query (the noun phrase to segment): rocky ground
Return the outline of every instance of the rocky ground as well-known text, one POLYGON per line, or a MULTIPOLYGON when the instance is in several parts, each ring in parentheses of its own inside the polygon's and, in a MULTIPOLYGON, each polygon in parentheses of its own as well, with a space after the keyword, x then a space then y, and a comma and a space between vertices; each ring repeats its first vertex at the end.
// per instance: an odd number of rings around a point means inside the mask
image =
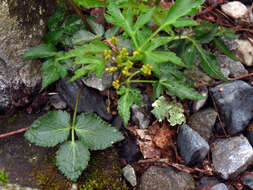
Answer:
MULTIPOLYGON (((182 101, 187 119, 182 126, 172 127, 165 121, 160 123, 154 119, 150 112, 152 108, 149 92, 149 86, 143 86, 143 92, 142 106, 132 105, 132 119, 128 126, 124 129, 122 119, 118 116, 115 107, 116 93, 110 89, 106 89, 111 82, 112 76, 105 76, 100 80, 93 79, 71 83, 61 80, 43 92, 39 92, 40 79, 39 64, 30 62, 23 62, 20 57, 24 51, 39 43, 44 32, 46 19, 45 4, 39 3, 33 5, 42 10, 40 15, 35 15, 38 22, 34 24, 37 36, 33 36, 34 32, 20 27, 19 15, 11 14, 15 12, 14 5, 9 11, 8 4, 15 5, 15 1, 0 1, 0 112, 13 116, 0 116, 0 134, 28 127, 41 114, 51 109, 66 109, 70 112, 74 107, 74 98, 80 87, 86 84, 79 101, 78 112, 95 112, 127 136, 125 140, 118 144, 112 149, 100 153, 93 153, 98 160, 98 165, 95 160, 91 161, 96 168, 88 167, 78 183, 71 184, 57 170, 53 158, 54 150, 36 147, 25 140, 22 133, 0 139, 0 168, 9 174, 9 184, 0 183, 0 189, 17 189, 21 186, 43 189, 77 189, 79 184, 79 189, 106 189, 110 190, 123 189, 156 190, 189 190, 193 189, 204 190, 230 190, 253 189, 253 78, 252 74, 253 58, 253 42, 252 33, 253 20, 251 2, 246 0, 224 3, 216 9, 241 27, 237 27, 240 39, 232 41, 224 41, 229 47, 242 60, 237 62, 220 53, 217 57, 223 74, 231 79, 231 82, 223 83, 211 79, 198 70, 193 72, 212 85, 202 86, 198 89, 207 99, 192 102, 188 101, 182 101), (107 181, 107 183, 97 185, 98 181, 107 181), (106 158, 107 162, 103 164, 100 158, 106 158), (107 176, 114 176, 113 180, 104 180, 112 178, 107 176), (100 167, 102 171, 95 170, 100 167), (94 175, 92 171, 96 171, 94 175)), ((219 1, 209 0, 208 3, 211 5, 219 1)))

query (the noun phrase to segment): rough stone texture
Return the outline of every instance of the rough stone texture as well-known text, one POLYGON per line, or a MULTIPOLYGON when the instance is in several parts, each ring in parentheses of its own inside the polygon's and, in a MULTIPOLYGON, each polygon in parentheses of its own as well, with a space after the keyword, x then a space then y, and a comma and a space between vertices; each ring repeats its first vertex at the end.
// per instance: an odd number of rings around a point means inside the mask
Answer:
POLYGON ((26 187, 22 187, 16 184, 8 184, 0 182, 0 189, 3 190, 38 190, 38 189, 26 187))
POLYGON ((133 167, 132 166, 128 164, 128 165, 123 168, 123 175, 128 182, 133 186, 136 186, 137 185, 137 181, 135 171, 133 167))
POLYGON ((233 1, 222 5, 221 8, 224 13, 230 16, 235 19, 239 19, 245 17, 247 14, 248 9, 247 8, 244 4, 238 1, 233 1))
POLYGON ((228 190, 227 186, 223 183, 220 183, 216 185, 209 189, 212 190, 228 190))
POLYGON ((220 55, 222 54, 218 55, 217 59, 220 65, 221 69, 221 71, 225 77, 235 78, 243 75, 248 74, 248 72, 245 68, 241 62, 237 61, 235 61, 231 59, 225 55, 220 55))
POLYGON ((60 80, 57 87, 57 91, 58 91, 60 96, 67 104, 73 111, 75 107, 75 103, 77 95, 80 89, 83 87, 82 93, 81 93, 77 110, 78 113, 83 112, 94 112, 98 114, 101 117, 107 120, 111 120, 113 116, 106 112, 106 104, 102 97, 97 90, 87 87, 83 85, 81 80, 77 80, 73 82, 70 83, 66 82, 70 79, 66 78, 65 80, 60 80))
POLYGON ((11 104, 11 89, 9 85, 6 80, 0 78, 0 113, 6 111, 9 107, 11 104))
POLYGON ((215 177, 203 176, 205 177, 203 177, 198 181, 196 183, 197 189, 203 189, 203 190, 207 188, 208 189, 213 186, 220 183, 215 177))
POLYGON ((64 102, 58 94, 56 95, 54 95, 49 98, 51 105, 56 109, 65 109, 67 106, 66 102, 64 102))
POLYGON ((213 164, 215 171, 219 173, 223 179, 227 180, 227 179, 235 177, 242 172, 245 171, 248 166, 253 159, 253 150, 247 139, 242 135, 239 136, 226 139, 218 139, 218 140, 214 142, 214 147, 212 150, 212 158, 213 164))
POLYGON ((194 181, 191 175, 187 173, 177 171, 170 167, 160 168, 155 166, 151 166, 151 167, 147 169, 141 177, 139 190, 194 190, 195 186, 194 181))
POLYGON ((195 131, 187 125, 185 124, 181 126, 180 129, 177 139, 177 143, 179 150, 179 152, 181 156, 185 162, 186 165, 194 165, 195 163, 202 162, 206 156, 209 151, 209 146, 207 142, 195 131))
POLYGON ((214 109, 210 108, 208 108, 195 113, 190 117, 188 122, 189 126, 197 132, 198 132, 201 137, 202 137, 207 141, 208 141, 212 134, 213 127, 214 125, 218 114, 217 113, 214 109))
POLYGON ((135 103, 131 108, 133 116, 131 117, 133 117, 133 121, 137 122, 135 123, 140 127, 138 128, 145 129, 149 126, 150 122, 150 113, 146 111, 137 105, 135 103))
POLYGON ((247 186, 251 189, 253 189, 253 173, 251 172, 246 172, 246 174, 244 174, 241 178, 242 183, 247 186))
POLYGON ((246 128, 250 121, 253 117, 252 106, 253 108, 253 87, 251 86, 247 83, 243 81, 237 80, 239 81, 235 81, 228 83, 223 83, 211 89, 211 93, 212 92, 222 119, 223 123, 229 134, 235 134, 242 131, 246 128))
POLYGON ((239 46, 238 42, 235 40, 229 40, 223 37, 221 37, 221 39, 225 44, 231 51, 236 50, 239 46))
POLYGON ((252 66, 253 64, 253 47, 249 41, 247 40, 236 40, 239 45, 238 49, 235 52, 237 56, 241 59, 242 63, 248 66, 252 66))
POLYGON ((198 90, 201 95, 204 96, 205 96, 205 98, 200 100, 197 100, 193 102, 193 111, 195 112, 199 110, 203 107, 207 100, 208 96, 208 90, 206 86, 200 86, 198 90))

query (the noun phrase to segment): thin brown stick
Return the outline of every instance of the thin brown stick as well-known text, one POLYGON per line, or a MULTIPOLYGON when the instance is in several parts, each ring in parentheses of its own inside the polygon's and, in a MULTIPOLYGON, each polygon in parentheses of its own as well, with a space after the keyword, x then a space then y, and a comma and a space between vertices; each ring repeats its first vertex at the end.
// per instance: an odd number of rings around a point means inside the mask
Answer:
POLYGON ((209 87, 208 90, 211 97, 214 107, 215 111, 217 112, 217 116, 222 129, 225 136, 225 137, 229 137, 228 136, 226 132, 222 122, 217 108, 216 103, 212 94, 210 91, 209 87))
POLYGON ((3 138, 13 135, 24 132, 29 129, 27 128, 29 127, 25 128, 24 128, 14 131, 0 135, 0 138, 3 138))
POLYGON ((91 28, 88 23, 85 17, 81 11, 77 6, 73 0, 68 0, 70 4, 74 9, 75 11, 79 16, 85 25, 88 30, 91 31, 92 31, 91 28))
POLYGON ((230 81, 243 79, 248 77, 253 76, 253 72, 245 75, 244 75, 234 78, 230 78, 227 80, 231 80, 230 81))

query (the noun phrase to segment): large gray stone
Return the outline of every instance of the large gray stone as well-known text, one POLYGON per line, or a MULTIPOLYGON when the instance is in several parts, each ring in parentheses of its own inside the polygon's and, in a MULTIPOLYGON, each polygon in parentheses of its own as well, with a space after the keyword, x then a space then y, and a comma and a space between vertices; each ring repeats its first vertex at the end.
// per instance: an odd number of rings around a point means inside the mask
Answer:
POLYGON ((208 90, 206 86, 201 86, 198 88, 198 92, 203 96, 205 96, 205 98, 200 100, 196 100, 193 102, 193 106, 191 107, 193 107, 193 111, 196 112, 200 110, 205 104, 207 100, 208 96, 208 90))
POLYGON ((177 139, 177 143, 179 150, 180 155, 183 159, 184 160, 186 165, 193 165, 199 162, 202 162, 206 156, 209 151, 209 146, 207 142, 194 130, 187 125, 185 124, 181 126, 180 129, 177 139))
POLYGON ((219 183, 219 184, 213 186, 210 190, 228 190, 227 186, 223 183, 219 183))
POLYGON ((190 127, 196 131, 207 141, 208 141, 212 134, 214 124, 215 124, 218 113, 214 110, 215 109, 209 108, 197 112, 192 115, 189 119, 188 123, 190 127))
POLYGON ((233 1, 222 5, 221 8, 224 13, 230 16, 235 19, 238 19, 243 18, 247 16, 247 11, 248 13, 247 7, 242 3, 238 1, 233 1))
POLYGON ((150 166, 152 167, 148 168, 141 177, 139 190, 194 190, 195 188, 194 180, 190 174, 174 170, 174 169, 170 167, 161 168, 154 166, 150 166))
POLYGON ((252 106, 253 108, 253 87, 251 86, 247 83, 243 81, 237 80, 239 81, 235 81, 228 83, 224 83, 217 86, 211 89, 211 93, 212 92, 220 114, 222 121, 229 134, 234 134, 238 133, 242 131, 246 128, 250 121, 253 117, 252 106))
POLYGON ((227 180, 227 179, 235 177, 242 172, 245 171, 248 166, 253 159, 253 150, 247 139, 242 135, 240 135, 240 136, 228 138, 229 139, 218 139, 218 140, 214 142, 214 147, 212 150, 212 158, 213 164, 215 171, 219 173, 223 179, 227 180))

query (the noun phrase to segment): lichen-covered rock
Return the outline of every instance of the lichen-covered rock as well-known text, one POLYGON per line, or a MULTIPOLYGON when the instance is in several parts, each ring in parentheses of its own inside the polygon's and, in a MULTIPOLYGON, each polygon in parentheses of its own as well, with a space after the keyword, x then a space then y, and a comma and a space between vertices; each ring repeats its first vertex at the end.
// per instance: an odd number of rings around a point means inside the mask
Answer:
POLYGON ((246 170, 246 169, 253 159, 253 150, 247 139, 242 135, 240 135, 240 136, 228 138, 229 139, 219 139, 214 142, 214 147, 212 150, 212 160, 215 171, 220 174, 223 179, 227 180, 227 179, 235 177, 242 172, 246 170))
POLYGON ((170 167, 161 168, 154 166, 152 166, 146 170, 141 177, 139 190, 194 190, 195 188, 194 180, 190 174, 178 171, 170 167))
POLYGON ((230 16, 235 19, 239 19, 245 17, 247 14, 248 10, 246 6, 242 3, 238 1, 233 1, 222 5, 221 8, 224 13, 230 16))
POLYGON ((253 108, 253 87, 247 83, 243 81, 237 80, 239 81, 235 81, 228 83, 223 83, 211 89, 212 94, 213 92, 213 96, 217 105, 223 123, 229 134, 235 134, 242 131, 246 128, 250 121, 253 117, 252 106, 253 108))
POLYGON ((188 126, 188 125, 185 124, 181 126, 180 129, 177 139, 177 143, 179 150, 179 152, 181 156, 185 162, 186 165, 193 165, 199 162, 202 162, 206 156, 209 151, 209 146, 205 139, 200 136, 197 132, 188 126))

